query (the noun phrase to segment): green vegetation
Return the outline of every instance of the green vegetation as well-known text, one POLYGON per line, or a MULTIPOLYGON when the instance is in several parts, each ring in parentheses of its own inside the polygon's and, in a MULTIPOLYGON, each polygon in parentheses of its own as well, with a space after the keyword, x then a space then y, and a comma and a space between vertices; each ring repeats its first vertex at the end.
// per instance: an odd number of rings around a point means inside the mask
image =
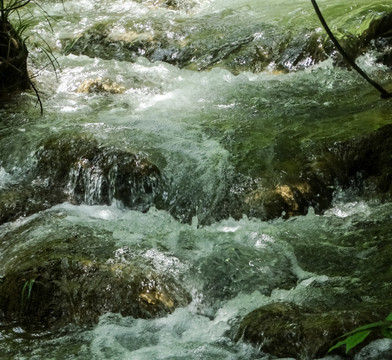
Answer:
POLYGON ((1 21, 4 22, 7 20, 12 12, 16 11, 22 7, 28 4, 31 0, 14 0, 8 1, 0 0, 0 7, 1 21))
POLYGON ((10 2, 5 2, 4 0, 0 0, 0 85, 0 91, 4 93, 16 90, 23 90, 29 88, 30 86, 29 78, 27 70, 27 59, 28 53, 26 45, 21 36, 25 29, 24 26, 14 27, 9 20, 10 16, 22 6, 26 5, 27 3, 14 0, 10 2))
POLYGON ((377 322, 368 324, 357 328, 352 331, 345 334, 340 337, 345 339, 340 341, 332 347, 327 351, 330 352, 339 347, 345 345, 346 347, 346 353, 353 348, 360 344, 369 336, 371 332, 380 331, 382 335, 386 338, 392 338, 392 311, 384 321, 377 322))
POLYGON ((35 283, 35 279, 30 279, 25 282, 22 290, 21 299, 21 311, 24 312, 27 310, 31 301, 32 291, 33 287, 35 283))
MULTIPOLYGON (((31 4, 38 8, 44 15, 51 30, 50 17, 38 2, 31 0, 9 0, 11 1, 0 0, 0 93, 6 94, 15 91, 19 91, 31 88, 34 90, 42 113, 43 108, 39 93, 32 80, 36 75, 27 73, 27 59, 29 54, 26 43, 29 38, 28 29, 32 28, 35 22, 35 18, 31 10, 27 5, 31 4), (20 11, 24 9, 23 13, 20 11)), ((56 59, 49 45, 40 35, 36 34, 39 39, 39 44, 30 44, 40 50, 40 52, 45 54, 49 60, 49 64, 56 70, 58 66, 56 59)))

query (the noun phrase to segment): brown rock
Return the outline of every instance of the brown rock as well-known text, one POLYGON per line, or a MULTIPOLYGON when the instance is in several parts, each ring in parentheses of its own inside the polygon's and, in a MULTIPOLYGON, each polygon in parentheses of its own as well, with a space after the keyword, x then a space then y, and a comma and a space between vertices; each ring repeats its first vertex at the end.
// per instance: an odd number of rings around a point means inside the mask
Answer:
POLYGON ((114 82, 109 79, 103 79, 97 78, 99 79, 89 79, 85 80, 82 84, 81 83, 75 92, 82 93, 102 93, 119 94, 124 93, 125 89, 123 86, 114 82))

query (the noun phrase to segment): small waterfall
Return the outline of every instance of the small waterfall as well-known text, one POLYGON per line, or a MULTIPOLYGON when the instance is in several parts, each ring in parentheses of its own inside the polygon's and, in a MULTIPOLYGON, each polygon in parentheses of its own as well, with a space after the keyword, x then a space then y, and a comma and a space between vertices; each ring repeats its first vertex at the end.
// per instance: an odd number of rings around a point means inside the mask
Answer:
POLYGON ((161 195, 162 181, 162 177, 158 168, 144 159, 132 154, 120 153, 111 150, 95 156, 91 159, 83 158, 78 160, 69 173, 69 180, 67 186, 67 191, 71 199, 79 203, 83 203, 91 205, 102 204, 110 205, 113 201, 117 201, 126 207, 144 212, 154 205, 156 197, 161 195))

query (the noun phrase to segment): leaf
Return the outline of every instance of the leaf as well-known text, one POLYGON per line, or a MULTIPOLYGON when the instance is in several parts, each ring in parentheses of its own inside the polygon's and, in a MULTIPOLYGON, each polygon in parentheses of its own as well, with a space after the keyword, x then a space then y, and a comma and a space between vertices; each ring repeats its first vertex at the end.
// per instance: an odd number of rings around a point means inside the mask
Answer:
POLYGON ((328 350, 328 353, 341 346, 345 344, 346 342, 346 340, 343 340, 339 342, 332 347, 328 350))
POLYGON ((348 351, 357 345, 363 342, 370 333, 372 331, 368 330, 366 331, 362 331, 350 336, 346 339, 346 353, 348 353, 348 351))
POLYGON ((378 327, 388 326, 392 324, 391 323, 390 321, 378 321, 378 322, 367 324, 357 328, 339 337, 341 338, 349 336, 362 331, 378 327))
POLYGON ((29 282, 28 288, 28 292, 27 299, 29 300, 31 298, 31 294, 33 286, 35 282, 35 279, 31 279, 29 282))
POLYGON ((340 341, 328 350, 328 353, 335 349, 343 345, 346 345, 346 353, 351 349, 365 340, 370 333, 372 329, 376 328, 380 328, 382 335, 387 338, 392 338, 392 311, 385 319, 384 321, 380 321, 373 323, 367 324, 357 328, 339 337, 339 338, 345 338, 344 340, 340 341))
POLYGON ((330 352, 335 349, 343 345, 346 345, 346 353, 353 348, 364 341, 369 334, 370 334, 371 330, 366 330, 364 331, 356 332, 356 333, 352 335, 347 337, 346 339, 339 342, 328 350, 328 352, 330 352))

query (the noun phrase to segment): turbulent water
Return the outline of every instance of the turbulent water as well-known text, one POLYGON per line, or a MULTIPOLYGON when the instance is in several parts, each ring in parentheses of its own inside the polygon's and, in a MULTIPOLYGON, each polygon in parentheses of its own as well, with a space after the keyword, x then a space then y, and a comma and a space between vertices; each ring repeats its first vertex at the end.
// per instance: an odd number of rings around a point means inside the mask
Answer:
MULTIPOLYGON (((88 228, 102 244, 110 233, 112 261, 127 262, 130 255, 140 256, 162 274, 170 274, 181 282, 192 297, 191 303, 164 317, 146 320, 110 313, 101 316, 97 325, 90 327, 71 325, 59 333, 32 333, 20 326, 4 326, 0 333, 0 358, 9 359, 271 359, 256 348, 233 340, 233 332, 242 316, 263 305, 283 300, 316 307, 332 307, 350 297, 356 282, 373 264, 370 255, 376 252, 378 240, 386 240, 391 232, 391 205, 363 199, 355 195, 355 191, 336 191, 332 207, 323 215, 316 215, 311 208, 307 216, 265 221, 246 215, 239 219, 222 219, 218 210, 228 193, 241 192, 241 186, 264 179, 277 182, 285 165, 294 153, 308 152, 317 141, 337 141, 366 133, 391 122, 391 102, 380 100, 379 94, 354 72, 334 65, 331 58, 307 67, 306 59, 296 71, 279 71, 273 63, 264 71, 235 73, 217 65, 205 71, 145 58, 141 52, 133 61, 124 61, 121 54, 111 59, 64 53, 66 40, 81 34, 95 24, 105 21, 116 24, 114 36, 124 34, 129 22, 151 36, 161 30, 169 37, 181 40, 193 32, 207 37, 200 44, 210 43, 211 49, 225 41, 231 46, 251 32, 252 38, 268 36, 272 25, 287 31, 320 26, 309 1, 295 0, 288 1, 212 0, 179 1, 176 9, 159 5, 163 2, 122 0, 108 1, 81 0, 59 2, 47 1, 42 4, 44 11, 35 9, 29 43, 46 41, 52 48, 60 68, 54 73, 44 52, 33 47, 30 67, 43 100, 44 114, 40 116, 33 92, 24 93, 17 102, 0 111, 0 190, 29 178, 36 163, 35 155, 43 139, 60 133, 87 134, 108 148, 116 148, 146 157, 160 168, 170 186, 163 196, 170 206, 160 210, 152 206, 145 212, 129 209, 115 201, 110 205, 96 205, 93 188, 80 206, 65 202, 41 212, 3 224, 0 228, 1 237, 18 232, 25 236, 12 245, 1 243, 0 274, 21 252, 38 247, 53 234, 88 228), (125 89, 120 94, 75 92, 86 79, 108 78, 125 89), (275 162, 282 164, 277 172, 275 162), (49 15, 50 27, 45 19, 49 15)), ((368 1, 353 1, 350 6, 342 1, 319 1, 329 18, 343 17, 357 19, 367 10, 368 1)), ((392 73, 387 67, 376 62, 376 53, 366 52, 358 60, 362 67, 386 86, 392 82, 392 73)))

